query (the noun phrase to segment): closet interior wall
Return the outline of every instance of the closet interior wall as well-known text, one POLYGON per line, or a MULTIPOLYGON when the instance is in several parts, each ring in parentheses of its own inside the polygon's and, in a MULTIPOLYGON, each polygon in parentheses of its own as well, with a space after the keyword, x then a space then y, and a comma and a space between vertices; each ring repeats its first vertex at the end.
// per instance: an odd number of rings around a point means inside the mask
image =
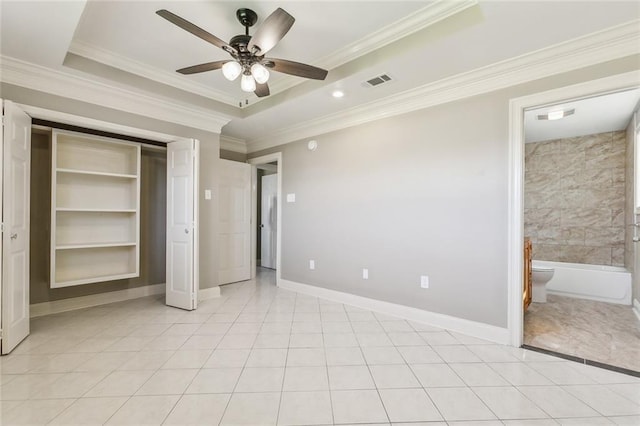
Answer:
POLYGON ((71 298, 157 284, 165 283, 166 232, 166 152, 142 147, 141 164, 140 217, 140 275, 134 278, 88 284, 62 288, 50 288, 51 188, 51 163, 52 155, 51 132, 34 128, 32 134, 31 203, 30 276, 30 304, 71 298))

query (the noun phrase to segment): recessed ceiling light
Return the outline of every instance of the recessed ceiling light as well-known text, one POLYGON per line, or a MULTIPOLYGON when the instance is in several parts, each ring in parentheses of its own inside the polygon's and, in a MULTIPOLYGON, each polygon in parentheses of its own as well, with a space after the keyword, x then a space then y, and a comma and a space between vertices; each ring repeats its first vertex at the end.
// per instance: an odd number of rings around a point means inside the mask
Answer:
POLYGON ((575 109, 570 109, 566 110, 561 110, 551 111, 546 114, 538 115, 537 114, 537 119, 540 120, 556 120, 561 119, 567 116, 572 115, 575 113, 575 109))
POLYGON ((342 98, 344 96, 344 92, 340 90, 335 90, 332 92, 332 96, 335 98, 342 98))

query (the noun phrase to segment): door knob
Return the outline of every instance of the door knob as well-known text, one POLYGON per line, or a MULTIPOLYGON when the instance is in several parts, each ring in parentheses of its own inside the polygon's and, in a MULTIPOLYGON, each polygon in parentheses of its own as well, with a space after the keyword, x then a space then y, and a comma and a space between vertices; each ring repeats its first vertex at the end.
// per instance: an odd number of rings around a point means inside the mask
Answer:
POLYGON ((185 234, 188 234, 189 233, 189 229, 187 228, 185 228, 185 234))

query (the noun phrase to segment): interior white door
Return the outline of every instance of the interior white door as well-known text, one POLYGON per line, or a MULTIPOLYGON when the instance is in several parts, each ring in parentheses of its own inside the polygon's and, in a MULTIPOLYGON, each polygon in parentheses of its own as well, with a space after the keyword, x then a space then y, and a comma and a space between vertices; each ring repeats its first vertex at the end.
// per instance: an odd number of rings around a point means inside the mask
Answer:
POLYGON ((276 244, 277 222, 277 174, 262 176, 261 183, 261 267, 276 269, 276 244))
POLYGON ((2 331, 1 350, 2 354, 7 354, 17 346, 29 333, 29 269, 30 167, 31 133, 31 118, 13 103, 9 101, 3 101, 2 171, 2 221, 3 225, 2 240, 2 306, 1 325, 2 331))
POLYGON ((166 305, 189 310, 197 309, 198 274, 197 269, 197 229, 197 188, 198 184, 197 173, 197 167, 199 160, 198 140, 189 140, 169 143, 167 147, 167 243, 166 266, 166 305))
POLYGON ((251 168, 249 164, 224 160, 220 160, 219 187, 219 283, 223 284, 250 279, 251 239, 251 168))

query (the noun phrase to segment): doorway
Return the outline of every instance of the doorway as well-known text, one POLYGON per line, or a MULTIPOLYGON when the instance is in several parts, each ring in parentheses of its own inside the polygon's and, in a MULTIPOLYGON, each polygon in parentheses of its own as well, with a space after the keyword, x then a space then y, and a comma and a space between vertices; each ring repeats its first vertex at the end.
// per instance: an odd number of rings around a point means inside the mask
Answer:
POLYGON ((256 261, 258 266, 270 269, 276 269, 277 256, 276 251, 277 229, 277 218, 278 214, 277 205, 277 164, 270 163, 257 166, 257 228, 256 261))
POLYGON ((282 153, 275 153, 247 160, 252 166, 252 219, 251 238, 251 277, 255 279, 258 266, 264 268, 275 269, 276 285, 280 282, 281 272, 281 228, 282 219, 281 215, 282 197, 282 153))
MULTIPOLYGON (((522 294, 524 261, 523 254, 524 239, 532 232, 530 220, 525 223, 525 210, 534 200, 528 195, 525 202, 525 154, 534 151, 531 146, 525 149, 525 117, 528 111, 543 108, 551 111, 553 107, 575 101, 588 100, 600 95, 626 91, 638 87, 639 82, 637 76, 632 73, 628 73, 511 100, 510 108, 510 148, 511 152, 510 165, 509 241, 509 325, 512 346, 521 346, 524 342, 524 319, 522 294)), ((560 232, 559 238, 562 238, 560 229, 556 229, 551 232, 543 232, 543 240, 560 232)), ((588 358, 573 354, 564 354, 571 358, 578 359, 582 362, 590 363, 588 358)), ((629 305, 623 307, 631 317, 631 321, 637 321, 629 305)), ((621 227, 636 221, 632 218, 624 219, 623 213, 621 227)), ((562 291, 553 291, 549 292, 556 298, 562 291)), ((620 256, 618 252, 616 262, 620 263, 620 256)), ((582 208, 576 206, 576 211, 581 212, 582 208)), ((576 299, 581 303, 589 303, 582 300, 576 299)), ((570 208, 564 212, 572 213, 570 208)), ((626 232, 633 232, 632 227, 626 232)), ((612 227, 612 223, 605 226, 612 227)), ((551 352, 556 352, 546 347, 551 352)), ((570 296, 576 297, 576 293, 570 296)))

